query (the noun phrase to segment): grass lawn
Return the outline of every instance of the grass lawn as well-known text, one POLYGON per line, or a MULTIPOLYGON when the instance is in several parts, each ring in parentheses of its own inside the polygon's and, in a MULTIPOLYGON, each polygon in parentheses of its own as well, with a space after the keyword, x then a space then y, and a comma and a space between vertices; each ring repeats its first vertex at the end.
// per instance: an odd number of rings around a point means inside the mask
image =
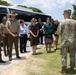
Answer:
MULTIPOLYGON (((34 56, 32 56, 33 58, 28 62, 32 63, 30 64, 33 65, 32 69, 31 70, 31 66, 30 66, 28 75, 64 75, 59 72, 61 69, 61 61, 60 50, 58 50, 55 52, 53 52, 54 51, 52 47, 52 49, 52 53, 46 53, 45 48, 42 49, 37 51, 38 54, 34 56)), ((69 53, 68 55, 68 60, 67 64, 68 62, 67 66, 68 64, 67 68, 68 66, 67 73, 66 75, 76 75, 76 71, 75 71, 75 74, 70 74, 69 67, 69 53)), ((75 69, 76 70, 76 67, 75 69)))
MULTIPOLYGON (((59 72, 61 69, 61 59, 60 50, 58 49, 55 53, 52 47, 52 52, 50 53, 46 53, 45 48, 43 48, 38 50, 37 51, 37 55, 32 55, 28 58, 24 60, 24 59, 17 64, 11 67, 2 73, 0 73, 0 75, 64 75, 59 72)), ((75 70, 75 74, 70 74, 69 65, 69 53, 68 55, 68 59, 67 57, 68 61, 67 64, 68 62, 67 66, 68 70, 67 68, 67 74, 65 75, 76 75, 76 67, 75 70)), ((59 46, 58 47, 59 49, 59 46)))

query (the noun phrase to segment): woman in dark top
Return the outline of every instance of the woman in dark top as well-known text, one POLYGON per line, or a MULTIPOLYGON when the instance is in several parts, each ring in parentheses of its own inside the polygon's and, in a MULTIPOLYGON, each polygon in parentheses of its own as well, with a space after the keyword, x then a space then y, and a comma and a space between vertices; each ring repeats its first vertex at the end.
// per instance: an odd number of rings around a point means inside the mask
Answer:
POLYGON ((47 20, 47 22, 44 26, 45 38, 45 42, 47 54, 49 52, 51 52, 51 45, 53 42, 53 36, 54 32, 53 28, 54 30, 53 25, 51 22, 50 18, 47 18, 46 22, 47 20), (49 49, 48 50, 48 48, 49 48, 49 49))
POLYGON ((59 36, 56 34, 57 28, 59 23, 58 20, 55 20, 54 23, 54 33, 56 40, 53 41, 54 45, 54 49, 56 52, 57 48, 58 40, 59 36))
POLYGON ((37 54, 36 53, 36 49, 39 41, 38 40, 39 30, 37 25, 36 24, 36 20, 37 19, 33 18, 32 17, 31 24, 29 27, 30 39, 30 44, 32 47, 33 55, 37 54))

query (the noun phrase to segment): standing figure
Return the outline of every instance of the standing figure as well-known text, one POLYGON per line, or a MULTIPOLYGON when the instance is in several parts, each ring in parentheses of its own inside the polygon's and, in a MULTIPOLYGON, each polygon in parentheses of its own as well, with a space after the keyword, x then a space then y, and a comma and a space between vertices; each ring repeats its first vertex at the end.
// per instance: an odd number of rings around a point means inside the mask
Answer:
POLYGON ((39 43, 42 44, 43 44, 43 29, 42 28, 43 24, 41 20, 41 18, 39 18, 38 21, 37 26, 38 24, 39 32, 39 43))
POLYGON ((75 61, 75 52, 76 48, 75 50, 76 42, 76 21, 70 18, 71 12, 71 10, 64 10, 64 15, 63 13, 64 17, 64 20, 60 23, 58 27, 57 34, 60 34, 61 36, 61 42, 60 46, 61 50, 61 54, 62 64, 61 63, 62 66, 61 73, 65 74, 66 73, 67 63, 67 54, 69 50, 70 60, 70 73, 74 73, 75 61))
POLYGON ((45 41, 46 49, 47 53, 51 52, 51 45, 53 42, 53 37, 54 35, 53 36, 54 32, 53 28, 54 30, 53 25, 51 22, 51 19, 49 18, 48 17, 46 21, 48 22, 45 24, 44 25, 43 29, 44 27, 45 37, 45 41))
POLYGON ((9 61, 12 61, 12 51, 13 43, 14 43, 16 54, 16 58, 21 59, 20 55, 19 57, 18 44, 18 35, 20 28, 20 24, 16 18, 17 15, 19 15, 14 12, 13 12, 10 14, 11 18, 11 19, 7 21, 5 27, 6 25, 6 29, 8 33, 8 40, 9 50, 8 48, 9 52, 9 61))
POLYGON ((1 38, 2 34, 1 29, 1 24, 0 26, 0 63, 4 63, 6 62, 2 60, 1 49, 1 38))
POLYGON ((8 54, 8 34, 6 30, 5 23, 6 25, 7 17, 5 15, 3 18, 3 22, 1 24, 2 38, 3 42, 3 47, 5 56, 9 55, 8 54))
POLYGON ((32 18, 31 23, 31 25, 29 27, 30 39, 30 45, 31 43, 33 53, 31 54, 35 55, 36 54, 36 50, 38 43, 38 39, 39 31, 38 27, 36 23, 36 19, 34 18, 32 18))
POLYGON ((59 24, 58 20, 55 20, 54 23, 54 33, 56 40, 53 41, 54 47, 55 52, 57 49, 58 41, 59 35, 56 34, 57 29, 59 24))
POLYGON ((20 30, 19 34, 20 42, 20 51, 21 53, 26 52, 28 52, 26 50, 27 38, 27 26, 24 21, 25 20, 21 20, 20 23, 20 30))

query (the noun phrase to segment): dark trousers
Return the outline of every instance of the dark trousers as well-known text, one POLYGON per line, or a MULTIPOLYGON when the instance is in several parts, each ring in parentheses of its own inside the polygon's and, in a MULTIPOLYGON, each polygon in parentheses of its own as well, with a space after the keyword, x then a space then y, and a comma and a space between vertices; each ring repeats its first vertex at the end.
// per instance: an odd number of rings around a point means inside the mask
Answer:
POLYGON ((26 52, 26 48, 27 40, 27 34, 21 34, 20 39, 20 50, 21 54, 23 51, 26 52))
POLYGON ((8 53, 8 34, 4 34, 3 39, 3 45, 5 57, 8 53))
POLYGON ((42 44, 43 44, 43 32, 39 32, 39 43, 42 44))
POLYGON ((16 53, 16 57, 20 56, 19 55, 18 46, 18 37, 14 37, 9 34, 8 37, 8 43, 9 49, 8 47, 9 57, 12 57, 12 52, 13 42, 14 44, 16 53))

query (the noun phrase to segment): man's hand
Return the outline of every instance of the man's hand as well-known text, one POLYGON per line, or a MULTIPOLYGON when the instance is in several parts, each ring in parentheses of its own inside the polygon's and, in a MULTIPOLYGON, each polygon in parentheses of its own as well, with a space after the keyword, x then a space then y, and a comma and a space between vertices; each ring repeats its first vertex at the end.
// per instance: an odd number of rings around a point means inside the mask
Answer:
POLYGON ((7 37, 3 34, 2 35, 3 37, 7 37))
POLYGON ((14 37, 15 37, 19 36, 16 34, 11 35, 14 37))

